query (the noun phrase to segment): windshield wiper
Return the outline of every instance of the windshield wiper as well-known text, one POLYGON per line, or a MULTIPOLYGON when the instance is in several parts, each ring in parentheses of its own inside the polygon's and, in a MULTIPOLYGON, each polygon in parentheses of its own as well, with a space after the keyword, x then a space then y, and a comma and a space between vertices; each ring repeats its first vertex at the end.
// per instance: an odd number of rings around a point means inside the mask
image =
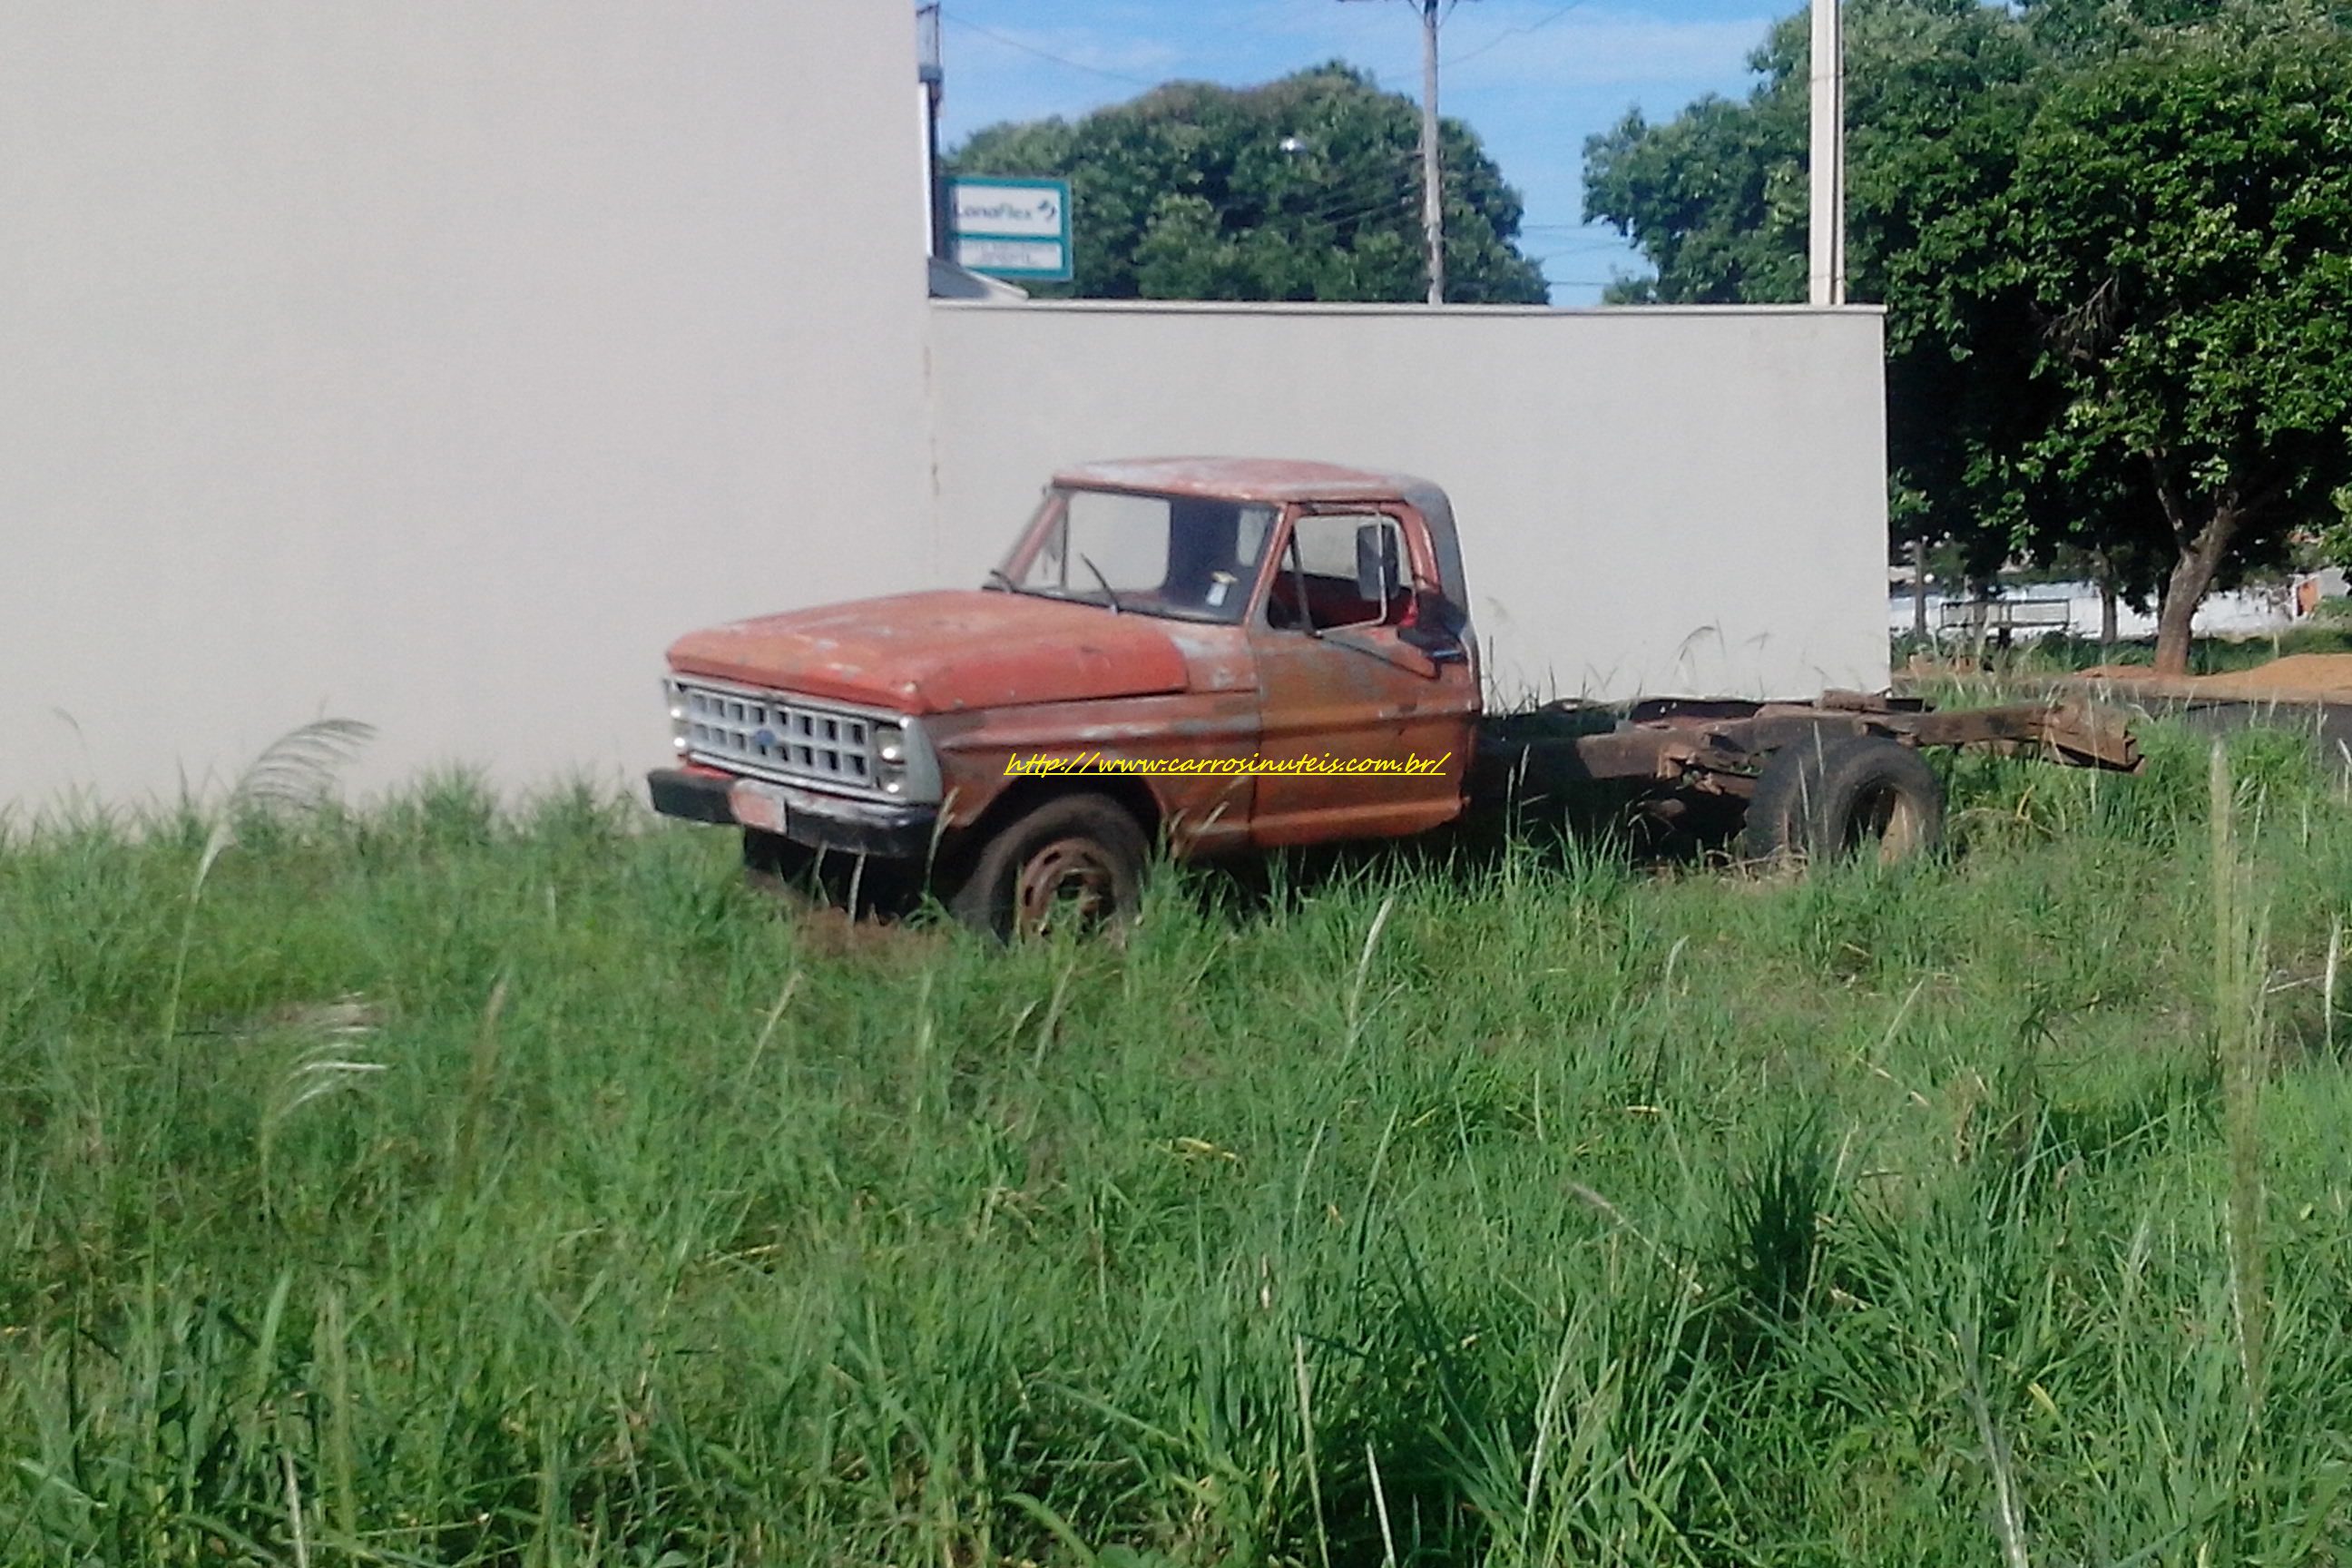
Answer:
POLYGON ((985 572, 992 585, 998 586, 1001 590, 1019 595, 1053 598, 1057 596, 1043 589, 1026 587, 1016 582, 999 567, 989 567, 985 572))
POLYGON ((1123 607, 1107 578, 1088 557, 1081 553, 1077 557, 1101 586, 1110 608, 1114 614, 1123 613, 1123 607))

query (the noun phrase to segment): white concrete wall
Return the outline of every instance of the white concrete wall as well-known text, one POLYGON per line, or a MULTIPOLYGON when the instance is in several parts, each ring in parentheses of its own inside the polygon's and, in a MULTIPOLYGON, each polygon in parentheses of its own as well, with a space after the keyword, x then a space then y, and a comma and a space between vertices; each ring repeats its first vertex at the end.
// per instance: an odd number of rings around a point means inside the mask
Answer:
POLYGON ((1813 695, 1826 687, 1883 688, 1888 679, 1881 318, 1874 310, 1725 309, 1569 311, 1394 308, 1045 305, 998 310, 940 303, 933 311, 943 559, 951 580, 973 582, 997 557, 1052 468, 1089 458, 1151 455, 1241 455, 1312 458, 1414 472, 1445 486, 1457 510, 1476 620, 1500 695, 1813 695))
POLYGON ((1455 494, 1483 633, 1507 654, 1501 678, 1574 692, 1787 690, 1885 679, 1878 320, 1867 311, 1555 312, 1415 309, 926 305, 911 6, 765 0, 420 0, 331 7, 302 0, 77 0, 8 7, 0 105, 0 809, 39 810, 79 794, 125 805, 221 785, 277 734, 324 714, 378 725, 361 791, 459 762, 520 786, 583 769, 616 784, 667 752, 653 678, 672 637, 717 619, 909 586, 979 580, 1055 465, 1102 456, 1217 451, 1320 457, 1423 471, 1455 494))
POLYGON ((756 0, 394 0, 350 5, 303 0, 74 0, 7 5, 0 97, 0 801, 37 806, 79 788, 126 802, 227 776, 278 732, 325 713, 380 726, 363 781, 388 782, 440 761, 482 762, 513 783, 591 764, 611 778, 667 749, 655 684, 662 647, 682 628, 763 607, 929 581, 922 244, 911 6, 756 0))

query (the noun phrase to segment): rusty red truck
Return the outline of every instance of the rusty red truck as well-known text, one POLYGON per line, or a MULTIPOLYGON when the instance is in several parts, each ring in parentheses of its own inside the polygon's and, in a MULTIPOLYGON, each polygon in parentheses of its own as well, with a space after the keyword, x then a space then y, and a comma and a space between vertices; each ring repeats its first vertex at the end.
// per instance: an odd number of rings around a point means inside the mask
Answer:
POLYGON ((741 828, 747 868, 784 875, 827 858, 919 877, 960 920, 1002 935, 1037 929, 1064 910, 1092 921, 1129 917, 1154 848, 1177 860, 1426 834, 1487 806, 1540 811, 1588 786, 1615 785, 1641 810, 1664 816, 1706 804, 1745 813, 1739 843, 1750 858, 1917 852, 1940 841, 1944 794, 1920 747, 1986 743, 2104 768, 2137 765, 2130 734, 2104 714, 2041 705, 1945 712, 1889 696, 1829 691, 1801 701, 1668 696, 1628 703, 1560 702, 1489 712, 1453 510, 1444 489, 1424 479, 1313 462, 1254 458, 1150 458, 1086 465, 1055 475, 1034 514, 984 584, 807 609, 694 631, 668 648, 666 687, 677 757, 648 779, 655 809, 677 818, 741 828))

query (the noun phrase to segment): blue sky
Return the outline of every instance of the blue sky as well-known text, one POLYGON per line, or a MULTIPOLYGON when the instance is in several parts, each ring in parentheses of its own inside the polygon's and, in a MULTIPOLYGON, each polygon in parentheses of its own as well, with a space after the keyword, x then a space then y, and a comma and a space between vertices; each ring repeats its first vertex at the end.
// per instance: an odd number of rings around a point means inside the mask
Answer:
MULTIPOLYGON (((1612 272, 1646 270, 1610 229, 1581 224, 1581 145, 1636 104, 1654 119, 1665 118, 1705 91, 1745 94, 1747 54, 1761 42, 1772 16, 1796 5, 1744 0, 1461 0, 1442 30, 1442 110, 1471 125, 1527 201, 1526 250, 1542 258, 1557 305, 1592 303, 1612 272)), ((1382 88, 1419 95, 1419 31, 1411 0, 945 0, 943 139, 951 146, 979 128, 1000 121, 1076 115, 1131 97, 1160 80, 1185 79, 1249 85, 1337 57, 1373 72, 1382 88)))

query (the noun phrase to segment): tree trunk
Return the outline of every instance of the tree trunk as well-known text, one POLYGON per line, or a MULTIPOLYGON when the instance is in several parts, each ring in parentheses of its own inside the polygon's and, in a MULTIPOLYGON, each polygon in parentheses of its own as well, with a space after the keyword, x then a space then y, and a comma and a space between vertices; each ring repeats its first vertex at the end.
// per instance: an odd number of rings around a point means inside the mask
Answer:
POLYGON ((2167 678, 2187 675, 2193 616, 2213 580, 2239 526, 2240 515, 2232 505, 2225 503, 2218 507, 2192 536, 2176 528, 2176 536, 2182 539, 2178 560, 2164 586, 2159 609, 2154 673, 2167 678))
POLYGON ((1916 536, 1912 542, 1911 559, 1914 579, 1914 637, 1924 643, 1928 634, 1927 603, 1927 542, 1925 536, 1916 536))

